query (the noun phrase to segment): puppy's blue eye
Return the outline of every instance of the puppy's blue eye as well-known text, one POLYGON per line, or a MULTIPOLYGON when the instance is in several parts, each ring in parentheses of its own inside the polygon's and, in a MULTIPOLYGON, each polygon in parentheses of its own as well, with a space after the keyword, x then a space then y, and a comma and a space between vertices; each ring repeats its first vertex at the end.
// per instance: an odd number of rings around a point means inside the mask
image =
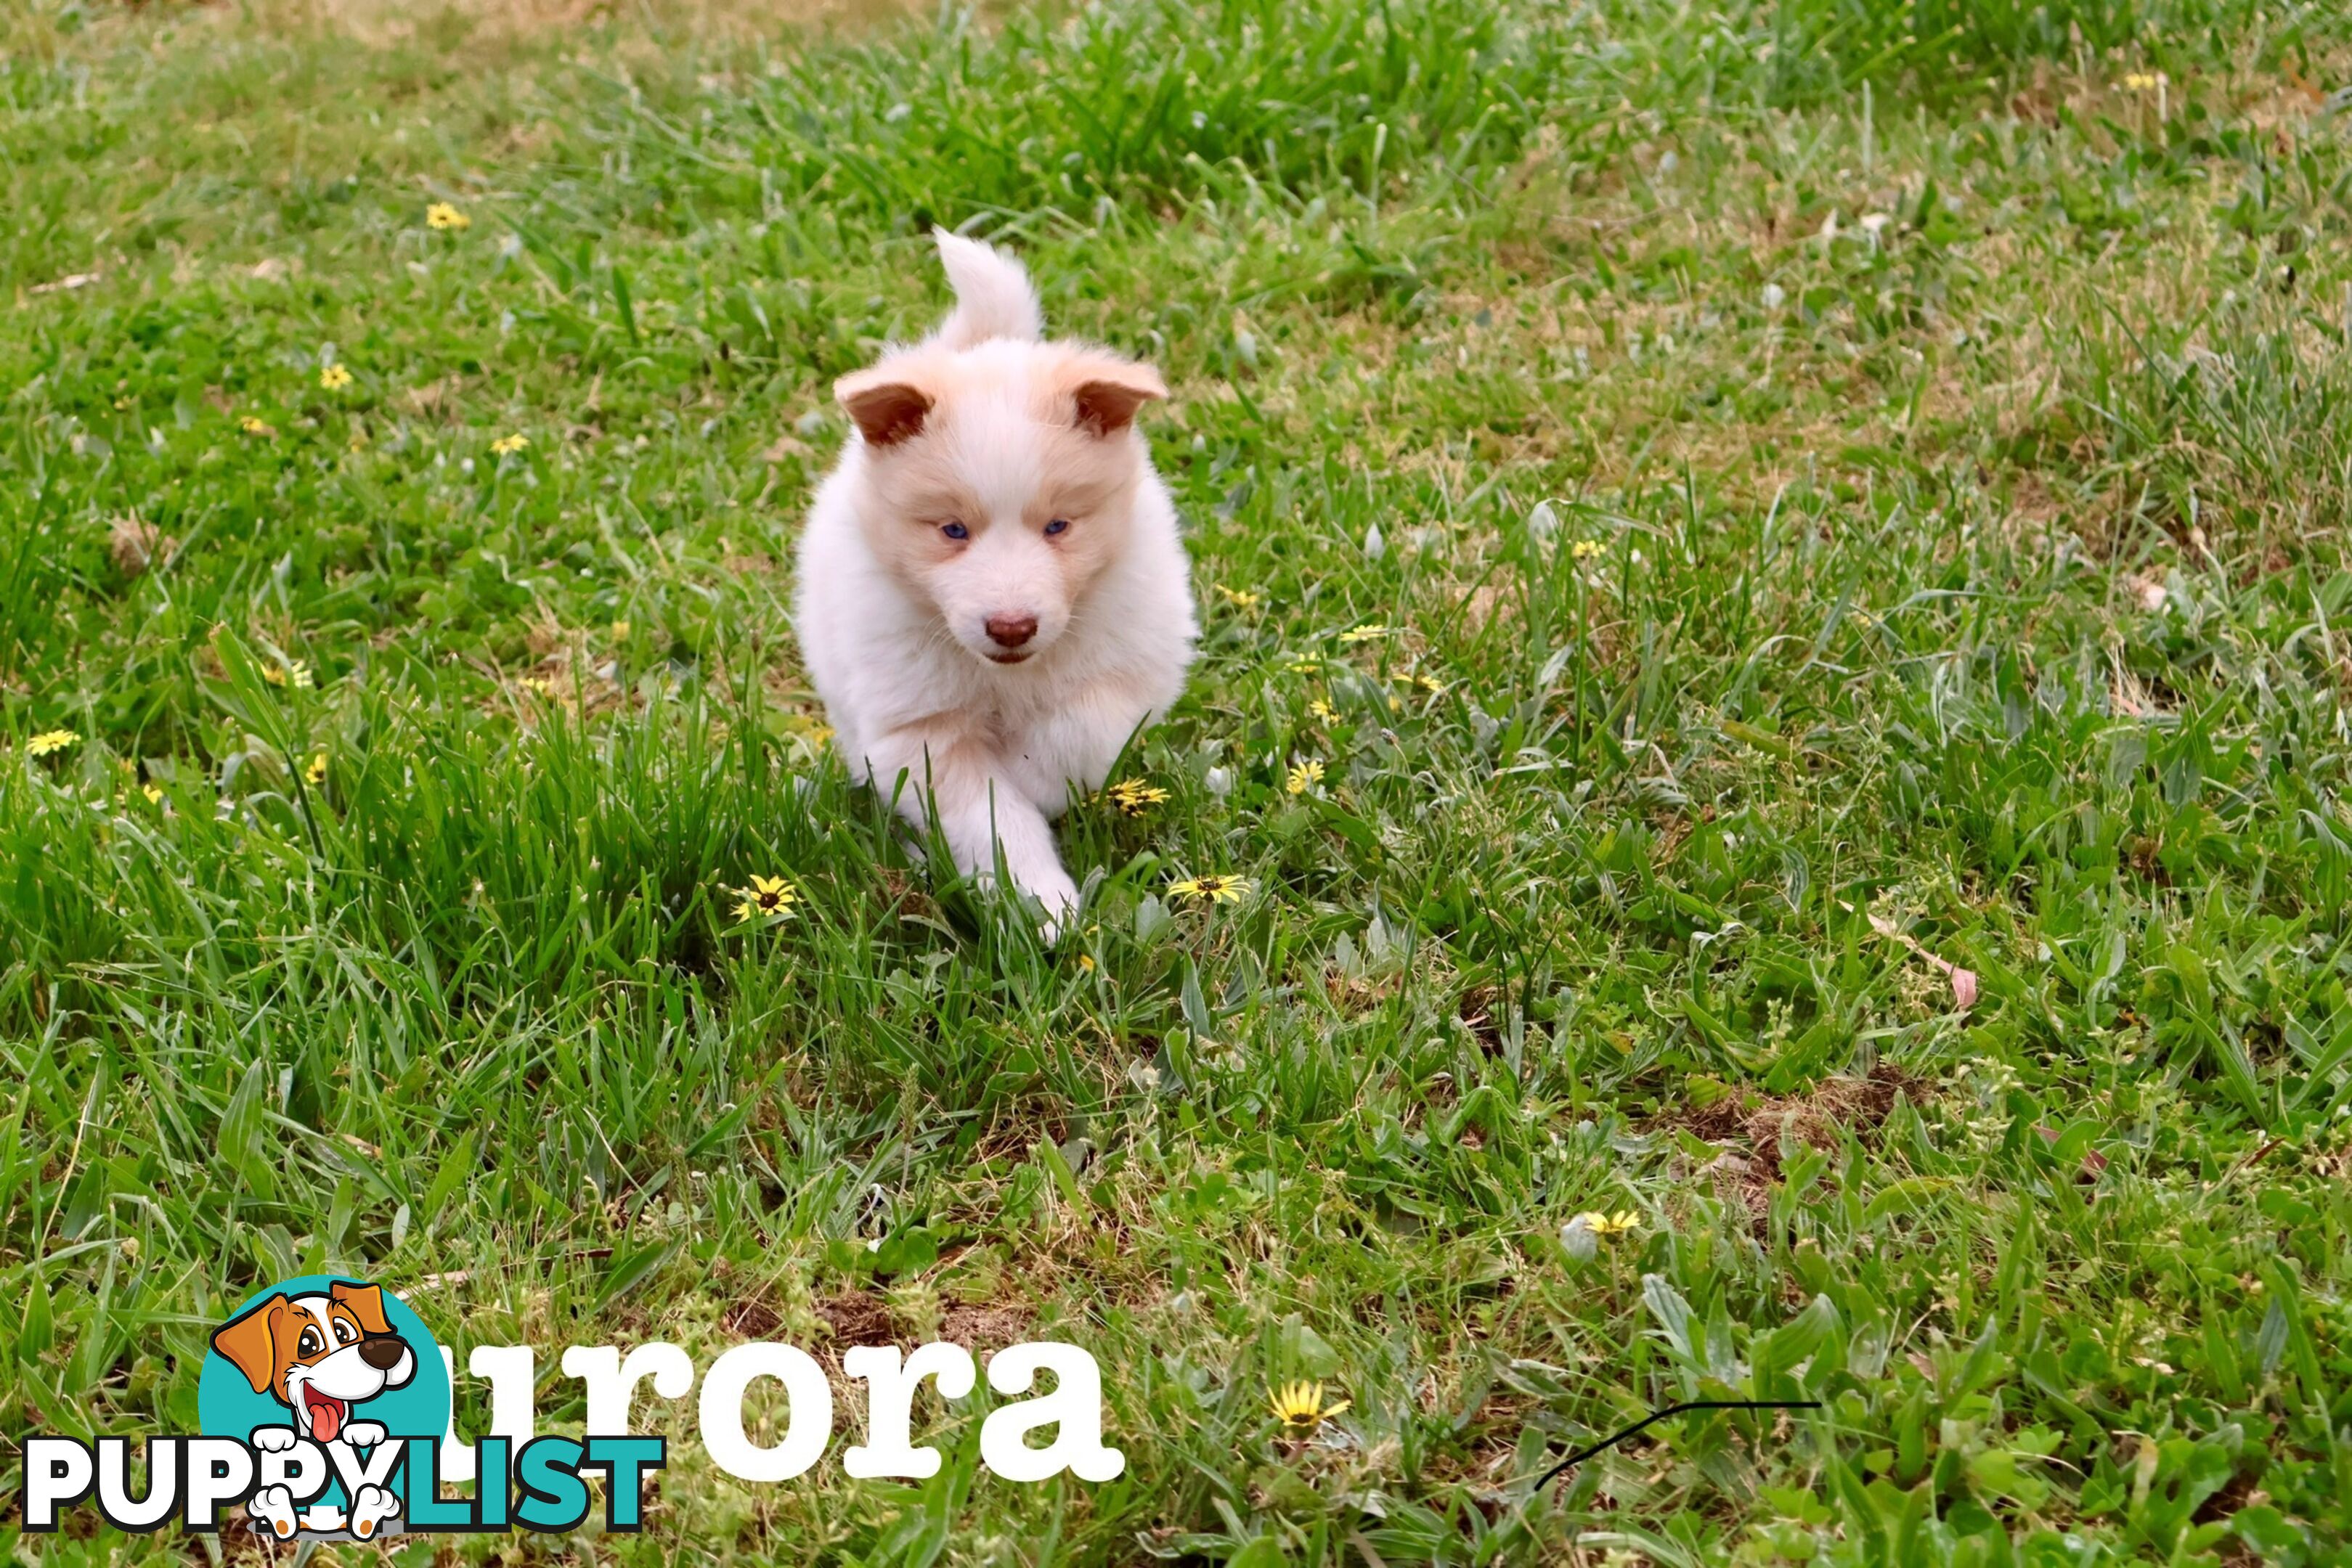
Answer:
POLYGON ((1044 530, 1045 534, 1049 537, 1059 535, 1066 531, 1070 525, 1067 519, 1056 518, 1050 521, 1044 530))
POLYGON ((970 537, 967 526, 960 522, 950 522, 942 526, 941 532, 950 539, 961 540, 970 537))

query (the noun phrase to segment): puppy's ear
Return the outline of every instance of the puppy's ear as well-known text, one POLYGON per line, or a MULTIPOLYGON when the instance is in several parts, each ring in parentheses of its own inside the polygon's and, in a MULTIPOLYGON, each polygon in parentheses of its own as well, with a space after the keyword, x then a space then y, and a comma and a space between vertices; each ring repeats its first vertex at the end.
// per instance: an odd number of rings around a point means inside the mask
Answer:
POLYGON ((1167 398, 1169 392, 1160 375, 1150 366, 1128 362, 1107 356, 1092 356, 1075 361, 1064 373, 1069 391, 1075 424, 1100 437, 1128 430, 1144 402, 1167 398))
POLYGON ((888 448, 920 433, 934 402, 931 396, 887 367, 877 367, 841 378, 835 385, 835 397, 855 422, 867 445, 888 448))
POLYGON ((365 1333, 371 1335, 383 1335, 393 1332, 383 1308, 383 1293, 380 1287, 337 1281, 331 1283, 329 1292, 331 1301, 347 1306, 357 1318, 365 1333))
POLYGON ((245 1375, 255 1393, 284 1397, 276 1385, 278 1359, 276 1349, 278 1327, 289 1307, 285 1296, 277 1294, 215 1331, 212 1342, 214 1348, 245 1375))

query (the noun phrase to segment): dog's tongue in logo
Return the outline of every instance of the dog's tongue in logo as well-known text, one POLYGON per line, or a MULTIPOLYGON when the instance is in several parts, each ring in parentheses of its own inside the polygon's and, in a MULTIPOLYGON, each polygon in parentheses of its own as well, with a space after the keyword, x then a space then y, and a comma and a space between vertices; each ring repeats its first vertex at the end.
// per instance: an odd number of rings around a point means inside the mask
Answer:
POLYGON ((348 1409, 346 1402, 327 1395, 313 1385, 302 1390, 311 1437, 319 1442, 332 1442, 341 1429, 348 1409))

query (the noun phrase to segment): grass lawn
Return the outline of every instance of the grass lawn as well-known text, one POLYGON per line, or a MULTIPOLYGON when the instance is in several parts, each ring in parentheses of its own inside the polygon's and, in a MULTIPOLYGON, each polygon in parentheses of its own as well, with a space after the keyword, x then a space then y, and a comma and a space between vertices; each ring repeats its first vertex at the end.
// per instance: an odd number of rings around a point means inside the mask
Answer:
MULTIPOLYGON (((681 1439, 644 1535, 407 1540, 397 1563, 2328 1563, 2352 1550, 2352 726, 2351 21, 2338 4, 2207 0, 1318 0, 791 17, 730 6, 448 12, 23 0, 0 24, 0 1431, 190 1431, 208 1331, 260 1284, 332 1269, 402 1291, 450 1345, 535 1345, 541 1430, 580 1429, 563 1345, 673 1340, 704 1365, 730 1344, 1068 1339, 1097 1355, 1121 1479, 1014 1486, 977 1468, 980 1402, 917 1407, 948 1466, 925 1484, 849 1480, 856 1385, 826 1460, 794 1483, 737 1483, 701 1455, 691 1403, 643 1396, 637 1425, 681 1439), (914 857, 828 751, 785 611, 795 529, 845 432, 829 383, 942 309, 931 222, 1003 240, 1031 262, 1052 324, 1156 361, 1176 395, 1146 423, 1188 522, 1206 634, 1189 696, 1061 834, 1089 904, 1061 948, 914 857), (1665 1403, 1818 1398, 1812 1413, 1681 1416, 1533 1493, 1557 1458, 1665 1403), (1305 1441, 1276 1429, 1269 1388, 1303 1376, 1349 1406, 1305 1441), (789 919, 736 920, 751 877, 789 879, 789 919), (1248 879, 1237 903, 1175 891, 1208 873, 1248 879)), ((251 1556, 252 1537, 16 1536, 13 1553, 51 1563, 251 1556)))

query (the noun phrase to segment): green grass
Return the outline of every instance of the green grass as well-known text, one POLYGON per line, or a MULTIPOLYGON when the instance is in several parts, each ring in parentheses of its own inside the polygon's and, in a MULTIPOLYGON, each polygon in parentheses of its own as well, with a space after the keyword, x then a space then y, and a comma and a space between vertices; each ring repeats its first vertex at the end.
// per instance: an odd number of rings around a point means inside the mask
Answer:
MULTIPOLYGON (((189 1429, 207 1329, 257 1284, 330 1267, 403 1289, 450 1344, 535 1343, 542 1430, 583 1418, 561 1346, 668 1337, 709 1359, 746 1337, 1070 1338, 1102 1360, 1120 1481, 1018 1488, 975 1472, 975 1409, 920 1407, 950 1465, 918 1489, 814 1473, 777 1489, 732 1484, 701 1459, 688 1403, 639 1413, 683 1443, 642 1537, 397 1545, 396 1559, 948 1563, 2327 1563, 2352 1542, 2352 930, 2351 164, 2341 8, 2194 0, 2023 5, 1156 1, 815 29, 647 13, 534 29, 443 16, 370 44, 305 16, 28 4, 0 21, 0 1431, 189 1429), (1057 326, 1154 359, 1177 392, 1150 434, 1189 520, 1208 633, 1190 695, 1127 769, 1170 794, 1139 819, 1096 803, 1063 829, 1092 904, 1060 951, 919 862, 825 753, 784 610, 800 511, 842 436, 828 382, 940 309, 930 221, 1020 247, 1057 326), (1811 1416, 1685 1417, 1530 1498, 1550 1459, 1660 1405, 1688 1397, 1821 1398, 1811 1416), (1306 1375, 1353 1402, 1314 1445, 1277 1440, 1268 1385, 1306 1375), (758 873, 799 885, 797 919, 747 930, 732 891, 758 873), (1640 1228, 1580 1258, 1561 1227, 1587 1209, 1633 1210, 1640 1228), (1200 909, 1169 888, 1204 872, 1252 878, 1245 903, 1200 909), (1971 1009, 1924 953, 1978 977, 1971 1009)), ((15 1539, 41 1562, 192 1556, 184 1540, 15 1539)))

